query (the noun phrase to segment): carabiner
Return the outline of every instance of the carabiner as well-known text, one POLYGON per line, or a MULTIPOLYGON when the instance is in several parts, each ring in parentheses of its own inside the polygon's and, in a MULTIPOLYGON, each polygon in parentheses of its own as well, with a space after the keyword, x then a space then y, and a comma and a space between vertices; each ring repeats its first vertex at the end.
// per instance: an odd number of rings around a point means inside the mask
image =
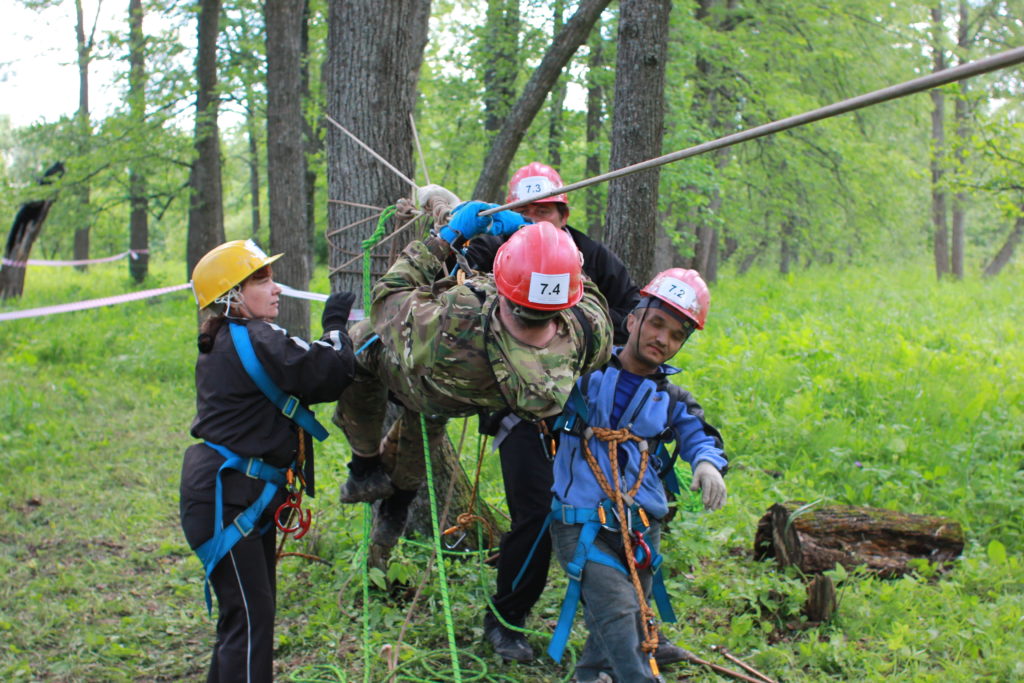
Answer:
POLYGON ((642 531, 632 531, 633 538, 635 566, 639 570, 646 570, 652 565, 653 556, 650 548, 644 539, 642 531))

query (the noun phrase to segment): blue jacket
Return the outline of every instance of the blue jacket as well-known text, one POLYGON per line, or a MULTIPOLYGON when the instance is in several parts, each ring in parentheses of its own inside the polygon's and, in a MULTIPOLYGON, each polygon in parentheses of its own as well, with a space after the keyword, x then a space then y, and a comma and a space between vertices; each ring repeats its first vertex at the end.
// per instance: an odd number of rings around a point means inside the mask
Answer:
MULTIPOLYGON (((626 427, 634 434, 653 445, 656 440, 664 439, 666 430, 671 429, 678 442, 680 457, 694 468, 702 461, 709 461, 722 472, 726 469, 728 462, 712 437, 706 433, 701 419, 689 413, 683 401, 671 401, 667 387, 670 375, 678 373, 678 369, 663 364, 654 375, 642 381, 617 424, 609 424, 620 370, 617 359, 620 349, 615 348, 613 362, 577 381, 577 387, 584 395, 587 411, 585 421, 590 426, 618 429, 626 427), (668 415, 669 406, 673 405, 673 415, 668 415)), ((561 503, 577 507, 595 507, 606 498, 587 462, 581 448, 581 436, 563 431, 555 457, 553 494, 561 503)), ((635 500, 652 516, 659 519, 668 514, 668 504, 664 487, 657 473, 652 455, 647 471, 635 500)), ((618 458, 621 469, 624 458, 627 462, 619 484, 621 491, 628 491, 637 480, 641 458, 638 442, 630 441, 618 446, 618 458)), ((607 443, 591 436, 588 445, 608 480, 612 482, 607 443)), ((578 411, 571 403, 566 408, 566 419, 578 411)))

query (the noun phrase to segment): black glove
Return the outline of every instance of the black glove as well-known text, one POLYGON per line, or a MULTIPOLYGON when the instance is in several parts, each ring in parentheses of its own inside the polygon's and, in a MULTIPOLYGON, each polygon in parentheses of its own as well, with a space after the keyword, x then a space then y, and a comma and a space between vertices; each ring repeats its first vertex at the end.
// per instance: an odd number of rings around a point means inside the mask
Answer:
POLYGON ((348 292, 337 292, 330 295, 326 301, 321 320, 323 333, 334 330, 345 330, 352 306, 355 300, 355 294, 348 292))

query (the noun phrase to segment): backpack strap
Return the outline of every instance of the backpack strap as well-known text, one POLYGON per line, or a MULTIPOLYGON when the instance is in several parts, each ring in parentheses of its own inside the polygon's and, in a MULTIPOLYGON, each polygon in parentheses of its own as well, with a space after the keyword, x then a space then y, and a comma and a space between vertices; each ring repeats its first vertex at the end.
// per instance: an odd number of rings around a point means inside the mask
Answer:
POLYGON ((232 341, 244 368, 261 392, 286 416, 319 441, 325 440, 328 436, 328 432, 316 419, 312 412, 300 403, 297 397, 287 394, 276 385, 263 367, 256 355, 246 326, 231 321, 229 325, 232 341))

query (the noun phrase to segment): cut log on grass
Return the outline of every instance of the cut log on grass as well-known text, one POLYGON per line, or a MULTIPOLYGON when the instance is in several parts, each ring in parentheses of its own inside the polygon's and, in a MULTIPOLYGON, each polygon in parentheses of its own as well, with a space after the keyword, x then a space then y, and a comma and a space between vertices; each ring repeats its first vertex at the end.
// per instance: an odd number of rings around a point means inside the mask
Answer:
POLYGON ((882 577, 900 576, 912 570, 911 559, 926 559, 941 566, 952 561, 961 554, 964 544, 964 534, 959 523, 949 518, 911 514, 884 509, 853 506, 818 506, 801 502, 788 502, 773 505, 759 521, 754 544, 755 559, 775 558, 782 567, 793 565, 805 573, 820 573, 834 568, 837 563, 849 569, 862 565, 882 577))

